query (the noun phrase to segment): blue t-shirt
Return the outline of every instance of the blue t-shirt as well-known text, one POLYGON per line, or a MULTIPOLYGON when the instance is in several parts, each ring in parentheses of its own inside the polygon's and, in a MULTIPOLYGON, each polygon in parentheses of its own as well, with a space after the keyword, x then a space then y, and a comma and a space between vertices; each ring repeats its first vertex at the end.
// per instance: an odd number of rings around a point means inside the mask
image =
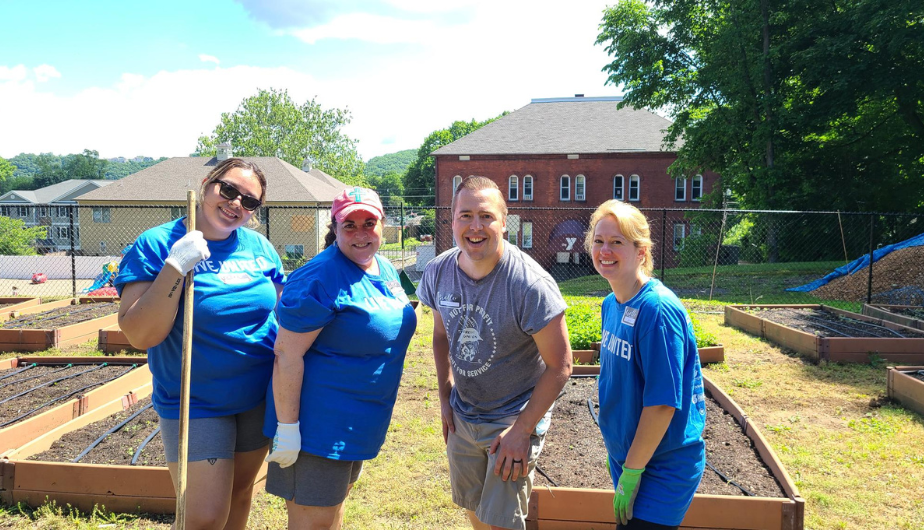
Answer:
MULTIPOLYGON (((196 264, 194 280, 194 307, 190 393, 190 418, 203 418, 230 415, 254 408, 264 400, 274 361, 273 347, 278 327, 274 312, 277 296, 275 284, 283 285, 285 281, 281 260, 268 240, 250 229, 238 228, 224 241, 207 241, 211 257, 196 264)), ((172 330, 164 341, 148 350, 148 363, 153 375, 153 407, 162 418, 179 419, 183 325, 185 306, 182 294, 172 330)), ((172 245, 187 233, 182 218, 150 229, 141 234, 122 259, 115 286, 120 294, 127 283, 154 281, 163 267, 172 245)))
POLYGON ((705 447, 702 437, 706 412, 701 368, 691 322, 679 299, 657 279, 650 279, 627 304, 620 304, 612 293, 604 299, 602 310, 602 334, 600 360, 599 398, 600 404, 599 424, 611 462, 612 479, 616 485, 637 429, 643 407, 665 405, 675 409, 670 425, 643 473, 634 506, 634 517, 661 525, 679 525, 691 503, 704 469, 705 447))
MULTIPOLYGON (((291 332, 302 333, 323 329, 303 357, 304 370, 299 413, 302 450, 325 458, 354 461, 372 459, 377 455, 384 441, 396 399, 406 353, 417 323, 416 315, 401 285, 397 271, 387 259, 377 256, 379 275, 367 274, 342 253, 335 243, 291 274, 277 309, 280 325, 291 332)), ((277 420, 271 385, 267 393, 267 407, 264 433, 271 437, 275 435, 277 420)))

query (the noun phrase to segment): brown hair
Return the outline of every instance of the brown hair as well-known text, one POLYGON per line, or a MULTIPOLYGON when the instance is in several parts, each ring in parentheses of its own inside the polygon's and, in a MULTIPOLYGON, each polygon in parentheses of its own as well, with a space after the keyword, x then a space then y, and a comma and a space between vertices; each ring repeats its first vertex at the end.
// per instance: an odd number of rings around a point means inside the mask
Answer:
MULTIPOLYGON (((200 186, 197 198, 197 204, 200 206, 205 195, 207 188, 225 175, 234 168, 251 171, 258 180, 261 187, 261 191, 259 199, 262 206, 264 204, 267 184, 265 176, 263 172, 255 163, 244 160, 240 158, 229 158, 218 163, 208 174, 200 186)), ((255 228, 259 226, 259 220, 255 210, 246 226, 250 228, 255 228)))
POLYGON ((503 215, 506 217, 508 212, 506 203, 503 194, 496 183, 492 180, 482 176, 470 176, 462 180, 462 181, 455 189, 452 197, 451 206, 451 212, 454 212, 456 202, 456 198, 463 189, 471 191, 492 190, 496 191, 503 215))
POLYGON ((328 231, 324 238, 324 249, 330 247, 336 240, 336 228, 337 224, 335 220, 332 220, 328 225, 328 231))
POLYGON ((589 228, 585 237, 585 248, 588 253, 592 252, 595 227, 602 219, 608 216, 613 217, 616 221, 620 231, 628 240, 632 242, 635 248, 645 247, 645 254, 641 266, 644 273, 650 277, 654 268, 652 253, 653 244, 650 234, 650 228, 646 217, 634 206, 615 199, 602 203, 591 216, 589 228))

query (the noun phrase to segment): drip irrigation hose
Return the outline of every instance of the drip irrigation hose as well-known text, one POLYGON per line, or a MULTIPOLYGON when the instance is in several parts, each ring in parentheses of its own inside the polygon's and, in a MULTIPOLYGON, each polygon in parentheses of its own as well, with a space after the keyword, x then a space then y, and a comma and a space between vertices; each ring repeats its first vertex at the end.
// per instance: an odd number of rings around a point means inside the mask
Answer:
POLYGON ((77 463, 93 449, 106 439, 110 435, 120 430, 124 426, 148 409, 152 407, 153 403, 149 403, 132 414, 115 426, 111 428, 99 437, 80 453, 78 456, 71 460, 71 463, 77 463))
POLYGON ((62 396, 53 399, 17 417, 0 424, 0 428, 7 426, 20 420, 47 406, 57 402, 71 397, 89 388, 110 382, 126 374, 136 367, 137 367, 137 364, 133 364, 128 371, 108 379, 98 382, 93 383, 62 396))
POLYGON ((37 366, 37 363, 32 363, 31 365, 27 366, 9 374, 4 375, 0 376, 0 380, 2 380, 16 375, 22 372, 35 367, 37 366))
POLYGON ((0 401, 0 405, 14 399, 30 393, 40 388, 54 384, 58 382, 76 377, 102 368, 108 365, 108 363, 103 363, 102 365, 80 372, 49 381, 36 386, 0 401))
POLYGON ((594 404, 591 398, 587 398, 587 403, 590 414, 595 423, 599 426, 599 415, 594 409, 594 404))
POLYGON ((535 469, 536 471, 552 484, 553 487, 558 487, 558 484, 550 477, 537 465, 536 464, 535 469))
POLYGON ((740 489, 745 495, 750 496, 755 496, 754 494, 742 486, 738 484, 730 479, 716 468, 706 459, 705 464, 727 483, 740 489))
POLYGON ((44 374, 40 374, 13 381, 0 385, 0 389, 1 389, 7 386, 24 382, 33 379, 61 372, 73 366, 73 364, 68 364, 63 368, 44 374))
POLYGON ((135 465, 139 458, 141 453, 146 446, 156 435, 160 433, 161 427, 158 425, 142 442, 137 449, 131 460, 130 465, 135 465))
MULTIPOLYGON (((93 304, 86 304, 92 306, 77 310, 76 310, 60 315, 44 318, 39 322, 54 320, 66 317, 71 315, 93 310, 98 309, 98 307, 92 307, 93 304)), ((37 314, 30 314, 16 319, 8 320, 3 323, 3 328, 7 328, 10 324, 14 324, 31 320, 36 316, 42 313, 37 314)), ((111 305, 116 305, 116 303, 112 301, 111 305)))

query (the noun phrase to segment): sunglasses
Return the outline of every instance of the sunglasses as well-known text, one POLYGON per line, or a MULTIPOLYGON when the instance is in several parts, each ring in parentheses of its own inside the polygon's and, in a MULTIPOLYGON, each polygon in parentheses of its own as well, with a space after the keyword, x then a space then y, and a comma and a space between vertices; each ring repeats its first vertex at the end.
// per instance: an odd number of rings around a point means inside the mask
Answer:
POLYGON ((237 188, 232 185, 220 180, 215 181, 219 186, 219 193, 221 197, 230 201, 240 198, 240 203, 243 208, 248 211, 253 211, 261 205, 261 201, 255 197, 241 193, 237 188))

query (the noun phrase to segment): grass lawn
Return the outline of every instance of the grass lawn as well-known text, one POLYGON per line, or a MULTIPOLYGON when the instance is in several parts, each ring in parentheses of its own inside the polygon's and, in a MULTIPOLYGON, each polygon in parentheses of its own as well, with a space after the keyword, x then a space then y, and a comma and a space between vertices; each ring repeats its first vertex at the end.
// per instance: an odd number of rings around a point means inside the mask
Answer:
MULTIPOLYGON (((705 374, 728 392, 763 431, 806 499, 805 528, 824 530, 850 528, 879 529, 924 529, 924 418, 885 401, 886 375, 884 363, 860 365, 812 364, 765 341, 723 325, 720 304, 688 300, 704 330, 715 335, 726 348, 726 363, 704 367, 705 374)), ((378 458, 368 463, 347 504, 345 529, 440 529, 469 528, 464 513, 451 502, 430 343, 432 318, 426 309, 408 354, 401 389, 386 443, 378 458)), ((34 511, 21 507, 0 507, 0 528, 91 529, 170 528, 158 519, 116 514, 76 514, 64 507, 44 507, 34 511)), ((285 510, 281 500, 262 492, 256 498, 251 519, 251 528, 285 528, 285 510)), ((589 279, 581 279, 582 289, 568 281, 561 289, 573 297, 608 288, 589 279)), ((79 348, 85 354, 93 349, 92 343, 79 348)))

